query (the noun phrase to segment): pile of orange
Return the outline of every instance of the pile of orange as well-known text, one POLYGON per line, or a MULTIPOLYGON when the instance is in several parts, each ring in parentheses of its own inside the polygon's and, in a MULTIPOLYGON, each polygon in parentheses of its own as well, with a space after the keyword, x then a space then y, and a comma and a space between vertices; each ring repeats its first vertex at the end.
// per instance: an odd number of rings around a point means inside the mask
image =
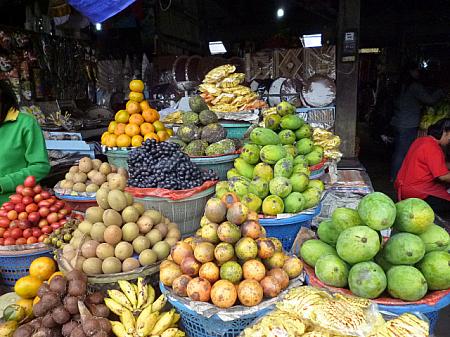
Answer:
POLYGON ((109 123, 108 131, 103 134, 101 138, 101 143, 109 147, 136 147, 141 146, 142 142, 148 139, 154 139, 157 141, 164 141, 173 135, 173 130, 166 128, 164 124, 159 120, 160 116, 157 110, 153 109, 145 99, 143 94, 144 84, 141 80, 132 80, 129 85, 130 90, 129 99, 124 110, 119 110, 115 115, 115 120, 109 123))

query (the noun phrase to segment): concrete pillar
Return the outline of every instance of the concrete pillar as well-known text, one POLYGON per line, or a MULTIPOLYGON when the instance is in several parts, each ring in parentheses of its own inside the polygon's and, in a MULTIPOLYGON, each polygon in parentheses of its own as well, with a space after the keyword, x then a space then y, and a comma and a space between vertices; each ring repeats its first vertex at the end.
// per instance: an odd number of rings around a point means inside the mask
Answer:
POLYGON ((355 31, 359 39, 360 15, 360 0, 339 0, 337 50, 337 87, 336 110, 336 117, 335 126, 336 134, 340 136, 342 141, 341 150, 346 158, 351 158, 356 156, 355 147, 357 115, 358 81, 358 64, 359 60, 357 52, 354 62, 342 62, 343 54, 343 43, 345 32, 350 31, 355 31))

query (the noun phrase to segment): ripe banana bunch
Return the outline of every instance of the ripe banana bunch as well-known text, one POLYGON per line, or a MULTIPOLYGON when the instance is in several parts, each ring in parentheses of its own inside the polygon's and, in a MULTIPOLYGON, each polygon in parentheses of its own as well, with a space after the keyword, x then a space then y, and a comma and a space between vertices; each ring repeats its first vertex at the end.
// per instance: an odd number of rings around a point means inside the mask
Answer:
POLYGON ((12 337, 14 333, 18 326, 18 323, 15 321, 8 321, 6 322, 0 323, 0 336, 5 337, 12 337))
POLYGON ((140 277, 135 285, 125 280, 117 281, 121 290, 108 290, 109 298, 105 298, 105 303, 111 311, 120 317, 120 321, 111 321, 112 329, 114 334, 119 337, 145 337, 149 336, 170 337, 182 337, 186 334, 177 328, 177 323, 180 319, 180 315, 176 313, 174 309, 168 312, 161 312, 167 301, 166 295, 162 295, 155 300, 155 289, 150 285, 144 284, 144 279, 140 277))

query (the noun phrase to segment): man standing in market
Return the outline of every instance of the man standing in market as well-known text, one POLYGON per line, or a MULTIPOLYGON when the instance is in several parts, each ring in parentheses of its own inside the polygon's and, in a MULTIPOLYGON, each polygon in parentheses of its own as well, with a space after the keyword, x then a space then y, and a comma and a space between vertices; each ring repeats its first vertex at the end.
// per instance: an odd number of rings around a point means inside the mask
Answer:
POLYGON ((16 187, 24 182, 26 176, 34 176, 38 182, 46 176, 50 170, 50 166, 44 138, 40 127, 34 116, 19 111, 17 106, 16 97, 10 86, 4 81, 0 81, 0 171, 0 204, 8 201, 8 197, 15 192, 16 187))

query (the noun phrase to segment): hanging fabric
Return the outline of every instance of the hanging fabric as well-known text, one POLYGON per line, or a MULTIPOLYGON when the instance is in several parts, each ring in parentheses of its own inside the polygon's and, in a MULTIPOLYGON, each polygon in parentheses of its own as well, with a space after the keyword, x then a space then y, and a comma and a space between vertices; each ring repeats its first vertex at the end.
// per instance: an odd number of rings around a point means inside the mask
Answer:
POLYGON ((92 23, 100 23, 120 12, 127 7, 132 4, 136 0, 68 0, 71 6, 84 15, 89 18, 92 23))

